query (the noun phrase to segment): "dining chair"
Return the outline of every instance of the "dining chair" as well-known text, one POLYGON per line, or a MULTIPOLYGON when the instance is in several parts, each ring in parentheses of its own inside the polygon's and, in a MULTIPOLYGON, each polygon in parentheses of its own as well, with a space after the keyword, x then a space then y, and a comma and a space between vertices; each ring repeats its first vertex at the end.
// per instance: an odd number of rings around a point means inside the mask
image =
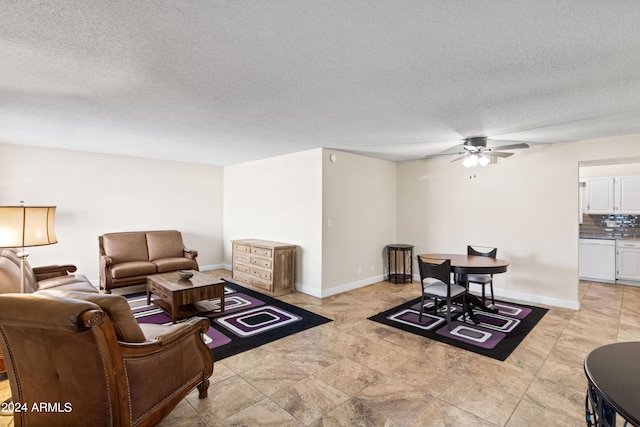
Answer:
POLYGON ((424 309, 424 302, 425 298, 433 299, 436 312, 441 302, 446 303, 446 310, 447 328, 450 332, 452 328, 451 320, 453 311, 452 306, 453 300, 462 297, 463 316, 467 314, 468 309, 465 297, 467 290, 465 287, 451 282, 451 261, 448 259, 422 259, 419 255, 417 258, 420 275, 421 291, 421 302, 420 307, 419 322, 421 322, 424 309))
MULTIPOLYGON (((491 301, 492 305, 495 305, 493 286, 493 274, 468 274, 468 284, 473 283, 481 285, 482 289, 482 303, 486 306, 486 296, 485 289, 488 284, 491 292, 491 301)), ((493 258, 497 258, 497 248, 493 248, 480 246, 468 246, 467 247, 467 255, 480 256, 493 258)))

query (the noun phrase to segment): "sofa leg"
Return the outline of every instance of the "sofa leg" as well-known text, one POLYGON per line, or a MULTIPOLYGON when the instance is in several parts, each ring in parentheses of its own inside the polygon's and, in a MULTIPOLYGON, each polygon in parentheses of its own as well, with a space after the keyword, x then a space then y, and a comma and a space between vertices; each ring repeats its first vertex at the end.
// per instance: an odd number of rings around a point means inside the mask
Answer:
POLYGON ((203 383, 198 384, 197 388, 199 391, 199 398, 202 399, 207 397, 208 395, 208 390, 210 382, 208 379, 201 382, 203 383))

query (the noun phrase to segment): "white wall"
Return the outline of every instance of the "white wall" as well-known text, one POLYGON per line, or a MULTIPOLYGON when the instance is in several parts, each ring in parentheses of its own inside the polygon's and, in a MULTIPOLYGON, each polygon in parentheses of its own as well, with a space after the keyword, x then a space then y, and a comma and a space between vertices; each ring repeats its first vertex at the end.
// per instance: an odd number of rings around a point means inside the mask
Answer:
POLYGON ((312 295, 325 296, 382 279, 384 272, 384 245, 391 243, 413 243, 417 252, 464 252, 467 244, 498 246, 499 256, 512 262, 508 272, 495 278, 497 295, 558 306, 577 307, 578 259, 578 163, 607 159, 640 158, 640 134, 619 137, 531 147, 496 165, 468 170, 444 157, 396 164, 337 151, 337 163, 327 162, 332 150, 318 149, 224 168, 182 163, 0 144, 0 205, 14 205, 23 199, 27 204, 58 205, 56 227, 59 244, 29 249, 31 264, 73 263, 93 281, 98 281, 98 235, 105 232, 148 229, 180 229, 188 246, 199 250, 199 265, 216 267, 222 262, 231 266, 231 239, 260 238, 298 244, 297 288, 312 295))
POLYGON ((395 203, 396 180, 395 163, 333 150, 317 149, 298 153, 225 167, 224 176, 224 220, 225 262, 231 264, 231 241, 235 239, 254 238, 297 244, 296 288, 308 294, 323 297, 381 280, 384 276, 383 250, 386 245, 395 241, 396 208, 395 203), (330 162, 328 156, 333 153, 338 161, 330 162), (327 226, 330 219, 333 226, 327 226))
POLYGON ((378 281, 383 280, 386 267, 385 246, 396 242, 396 163, 338 151, 325 149, 323 157, 323 219, 322 226, 323 241, 322 296, 331 295, 378 281), (335 162, 329 161, 332 153, 335 157, 335 162))
POLYGON ((515 155, 496 165, 470 169, 451 163, 449 158, 437 158, 398 164, 398 206, 412 206, 412 209, 398 209, 398 239, 416 245, 416 253, 437 252, 465 253, 467 244, 481 245, 498 247, 498 257, 510 260, 509 272, 495 277, 495 291, 497 295, 546 304, 574 308, 578 308, 578 163, 582 161, 628 157, 637 157, 640 153, 640 135, 539 146, 517 151, 515 155))
POLYGON ((78 265, 78 271, 97 284, 99 276, 98 247, 98 235, 107 232, 161 229, 176 229, 181 231, 186 245, 199 251, 199 265, 205 268, 218 266, 222 259, 222 167, 209 166, 118 156, 87 153, 4 144, 0 144, 0 205, 16 205, 22 200, 28 205, 56 205, 56 233, 60 243, 50 246, 29 248, 29 261, 33 266, 69 263, 78 265))
POLYGON ((312 295, 320 295, 322 287, 322 236, 321 232, 322 214, 322 149, 308 151, 224 167, 224 242, 225 248, 224 259, 230 269, 231 263, 231 241, 235 239, 254 238, 294 244, 298 246, 296 260, 296 288, 312 295))

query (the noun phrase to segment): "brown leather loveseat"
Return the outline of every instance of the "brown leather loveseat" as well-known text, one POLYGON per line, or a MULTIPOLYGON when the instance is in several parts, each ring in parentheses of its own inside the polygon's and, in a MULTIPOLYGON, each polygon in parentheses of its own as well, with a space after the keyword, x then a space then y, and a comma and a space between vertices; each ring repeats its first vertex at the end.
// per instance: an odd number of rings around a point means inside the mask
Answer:
POLYGON ((106 233, 99 236, 100 270, 100 288, 110 293, 111 289, 120 287, 146 283, 146 276, 161 273, 180 270, 199 270, 196 258, 198 254, 195 250, 186 249, 183 243, 181 232, 174 230, 162 230, 160 231, 149 231, 106 233))
POLYGON ((46 293, 0 295, 0 348, 7 356, 7 373, 9 377, 14 407, 14 422, 16 426, 152 426, 160 422, 194 387, 198 387, 200 399, 206 397, 213 364, 211 350, 205 345, 202 335, 209 327, 209 320, 196 317, 183 323, 168 325, 137 324, 125 298, 119 295, 68 291, 51 291, 46 293))

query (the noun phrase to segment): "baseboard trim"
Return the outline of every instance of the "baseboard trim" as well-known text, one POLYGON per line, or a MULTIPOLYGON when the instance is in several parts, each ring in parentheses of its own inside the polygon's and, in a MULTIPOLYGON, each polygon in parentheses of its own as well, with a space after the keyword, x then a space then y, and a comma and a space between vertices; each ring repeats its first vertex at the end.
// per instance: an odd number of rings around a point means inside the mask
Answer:
MULTIPOLYGON (((579 301, 573 301, 544 296, 522 292, 500 289, 494 288, 494 297, 512 299, 517 302, 535 304, 540 304, 568 309, 579 310, 579 301)), ((414 275, 414 280, 420 282, 420 275, 414 275)))
MULTIPOLYGON (((506 290, 494 289, 495 296, 505 298, 513 299, 525 303, 540 304, 557 307, 578 310, 579 308, 579 302, 537 295, 528 293, 506 290)), ((341 285, 328 289, 319 289, 314 287, 296 284, 296 291, 318 298, 324 298, 387 280, 385 275, 380 275, 341 285)), ((217 265, 201 266, 200 270, 203 271, 219 269, 224 269, 231 270, 231 266, 226 264, 215 264, 217 265)), ((414 275, 414 280, 419 283, 420 279, 419 275, 414 275)), ((419 294, 419 287, 416 292, 419 294)))
POLYGON ((366 279, 341 285, 328 289, 319 290, 316 288, 307 287, 303 285, 295 287, 298 291, 319 298, 323 298, 331 296, 377 283, 385 280, 385 276, 375 276, 366 279))
POLYGON ((212 270, 225 269, 231 271, 231 265, 225 264, 213 264, 215 265, 211 265, 199 266, 199 270, 202 271, 208 271, 212 270))
POLYGON ((640 286, 640 282, 635 281, 631 281, 618 279, 618 280, 615 281, 615 284, 626 285, 630 286, 634 286, 638 287, 640 286))
POLYGON ((610 280, 608 279, 597 278, 589 277, 584 277, 580 276, 579 279, 585 281, 590 281, 604 283, 613 284, 617 283, 615 279, 610 280))
POLYGON ((498 298, 502 297, 512 299, 526 303, 540 304, 557 307, 575 310, 579 310, 580 306, 578 301, 573 301, 555 298, 508 290, 500 290, 494 288, 494 295, 498 298))

